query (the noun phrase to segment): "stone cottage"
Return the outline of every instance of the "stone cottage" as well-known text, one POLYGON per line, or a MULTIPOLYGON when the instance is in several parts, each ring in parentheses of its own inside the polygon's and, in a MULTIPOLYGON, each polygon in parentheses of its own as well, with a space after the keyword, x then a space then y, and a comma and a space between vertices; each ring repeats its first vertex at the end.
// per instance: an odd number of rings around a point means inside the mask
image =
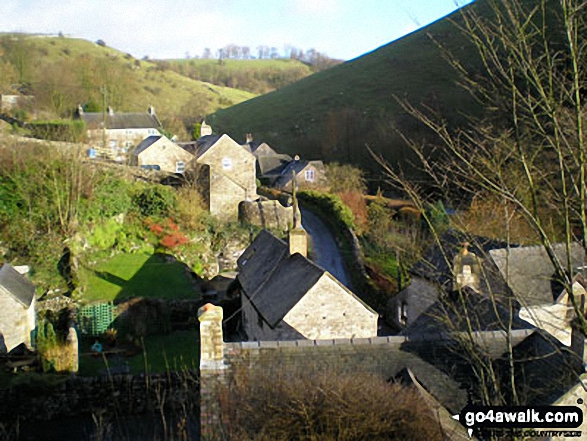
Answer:
POLYGON ((241 201, 252 201, 258 199, 255 172, 255 157, 227 135, 223 135, 207 135, 200 138, 196 145, 195 152, 197 164, 205 166, 209 169, 208 187, 204 190, 211 214, 227 220, 238 220, 238 206, 241 201))
POLYGON ((290 241, 290 246, 264 229, 238 259, 239 274, 237 278, 241 287, 242 315, 243 328, 249 340, 275 340, 322 339, 373 337, 377 335, 378 314, 329 273, 295 250, 306 246, 297 234, 290 241))
POLYGON ((187 165, 194 157, 193 155, 165 137, 160 136, 150 136, 142 141, 132 152, 130 158, 130 164, 136 166, 158 166, 160 170, 172 173, 183 173, 186 169, 187 165))
MULTIPOLYGON (((571 322, 575 313, 568 294, 556 278, 555 269, 543 245, 522 247, 485 238, 465 235, 452 229, 440 238, 440 246, 436 245, 426 252, 422 260, 416 263, 410 271, 412 278, 412 283, 390 301, 387 315, 391 322, 399 327, 404 328, 418 322, 421 315, 430 314, 429 309, 440 299, 449 297, 465 290, 478 294, 480 299, 491 299, 490 303, 499 303, 507 308, 512 307, 519 318, 533 326, 546 330, 568 346, 571 341, 571 322)), ((573 266, 574 278, 572 288, 579 305, 583 301, 587 285, 579 268, 584 267, 585 253, 580 244, 571 244, 568 257, 566 244, 552 244, 552 251, 565 268, 569 259, 573 266)))
POLYGON ((36 313, 35 308, 36 304, 35 293, 35 288, 33 284, 9 264, 4 264, 0 269, 0 310, 2 310, 2 314, 0 314, 0 353, 5 352, 9 352, 20 344, 24 343, 29 349, 32 348, 31 343, 31 334, 36 327, 36 313))
POLYGON ((87 129, 88 142, 100 156, 121 161, 125 160, 127 153, 144 139, 153 135, 161 135, 160 131, 161 125, 153 107, 149 107, 147 113, 116 113, 109 106, 106 112, 85 112, 80 105, 76 115, 86 123, 87 129))
POLYGON ((274 182, 274 187, 287 191, 291 191, 294 173, 296 177, 297 186, 301 189, 309 189, 324 186, 326 182, 325 168, 323 162, 318 160, 308 161, 310 160, 302 160, 296 156, 281 172, 279 177, 274 182))

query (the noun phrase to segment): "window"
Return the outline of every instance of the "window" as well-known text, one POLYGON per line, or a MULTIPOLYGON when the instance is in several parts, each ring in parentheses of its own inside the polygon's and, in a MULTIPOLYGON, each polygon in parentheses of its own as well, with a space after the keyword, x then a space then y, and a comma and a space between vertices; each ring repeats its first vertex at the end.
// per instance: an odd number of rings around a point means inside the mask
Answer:
POLYGON ((181 161, 177 161, 176 164, 176 173, 183 173, 185 170, 185 162, 181 161))
POLYGON ((310 169, 305 171, 305 180, 309 182, 313 182, 315 177, 314 170, 312 169, 310 169))
POLYGON ((408 323, 407 303, 404 301, 402 301, 398 309, 398 320, 402 326, 406 326, 408 323))
POLYGON ((226 157, 222 159, 222 165, 223 169, 228 170, 232 168, 232 162, 231 158, 226 157))

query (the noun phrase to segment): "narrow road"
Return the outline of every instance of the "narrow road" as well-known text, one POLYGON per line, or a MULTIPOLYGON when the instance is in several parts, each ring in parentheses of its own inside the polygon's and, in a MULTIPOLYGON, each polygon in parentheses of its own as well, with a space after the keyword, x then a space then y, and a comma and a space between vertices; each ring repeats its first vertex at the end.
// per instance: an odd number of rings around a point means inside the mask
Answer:
POLYGON ((304 208, 300 207, 302 218, 302 225, 310 237, 312 245, 311 251, 312 253, 312 259, 315 263, 329 272, 348 288, 352 289, 348 275, 346 271, 341 253, 335 240, 328 228, 320 218, 310 211, 304 208))

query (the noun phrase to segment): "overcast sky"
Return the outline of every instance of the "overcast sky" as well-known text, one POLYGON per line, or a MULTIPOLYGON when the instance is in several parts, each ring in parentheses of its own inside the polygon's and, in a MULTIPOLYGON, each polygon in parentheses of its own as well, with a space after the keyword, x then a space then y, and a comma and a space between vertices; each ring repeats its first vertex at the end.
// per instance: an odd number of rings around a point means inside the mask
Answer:
POLYGON ((152 58, 184 58, 188 52, 190 56, 201 55, 206 46, 214 51, 228 44, 250 46, 252 54, 257 54, 256 47, 262 45, 277 47, 281 53, 285 45, 292 45, 305 50, 314 48, 332 57, 347 60, 359 56, 436 20, 450 13, 471 0, 0 0, 0 32, 27 32, 56 34, 62 31, 65 35, 92 40, 103 39, 107 45, 140 58, 146 55, 152 58))

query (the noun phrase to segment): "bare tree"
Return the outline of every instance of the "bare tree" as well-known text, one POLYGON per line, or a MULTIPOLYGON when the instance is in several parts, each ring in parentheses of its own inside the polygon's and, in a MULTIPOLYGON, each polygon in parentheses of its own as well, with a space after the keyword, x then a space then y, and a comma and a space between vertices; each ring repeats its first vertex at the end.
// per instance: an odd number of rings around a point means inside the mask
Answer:
MULTIPOLYGON (((397 98, 403 109, 435 134, 435 147, 411 140, 409 134, 401 134, 419 158, 429 180, 424 186, 385 164, 387 174, 419 207, 436 243, 441 246, 440 238, 424 209, 432 194, 456 207, 467 211, 472 201, 487 200, 497 208, 490 215, 498 229, 497 236, 508 244, 516 242, 514 222, 521 223, 531 232, 535 243, 543 246, 554 268, 556 280, 568 293, 582 332, 587 335, 587 327, 583 307, 573 294, 572 285, 577 272, 570 248, 578 243, 584 247, 587 234, 587 154, 585 134, 586 113, 585 96, 587 34, 586 20, 587 0, 540 0, 533 2, 518 0, 490 0, 463 9, 454 24, 469 40, 475 51, 467 54, 467 59, 460 58, 437 41, 438 46, 457 73, 460 83, 475 99, 483 110, 459 127, 449 125, 448 118, 433 109, 397 98), (565 253, 556 253, 555 243, 564 243, 565 253)), ((460 310, 465 332, 460 333, 459 347, 469 358, 482 388, 480 394, 485 403, 500 403, 507 395, 513 403, 524 401, 516 395, 517 385, 512 341, 508 338, 509 391, 499 390, 505 383, 497 377, 494 366, 478 348, 474 339, 474 315, 465 308, 460 310)), ((510 336, 512 320, 504 320, 496 325, 510 336)), ((465 297, 459 289, 452 305, 463 304, 465 297)), ((490 299, 497 305, 496 293, 489 292, 490 299)), ((514 314, 512 303, 504 305, 514 314)))

